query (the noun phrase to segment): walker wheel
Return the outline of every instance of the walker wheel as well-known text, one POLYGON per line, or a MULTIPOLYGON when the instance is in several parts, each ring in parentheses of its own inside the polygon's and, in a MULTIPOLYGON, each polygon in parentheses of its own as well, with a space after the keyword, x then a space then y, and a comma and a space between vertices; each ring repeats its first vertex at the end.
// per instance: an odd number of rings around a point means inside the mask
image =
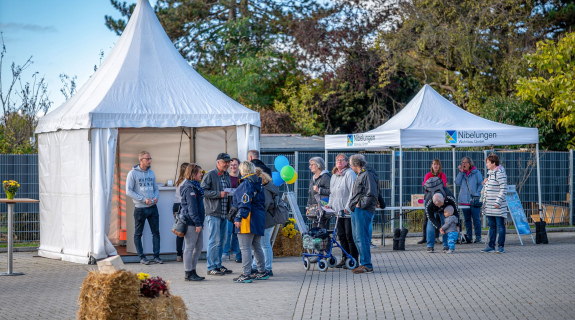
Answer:
POLYGON ((322 271, 326 271, 328 269, 328 265, 326 260, 322 258, 318 262, 318 270, 324 272, 322 271))
POLYGON ((337 263, 337 258, 335 256, 331 256, 331 257, 327 259, 327 263, 330 268, 334 268, 337 263))
POLYGON ((353 258, 348 258, 346 261, 346 267, 351 270, 351 269, 355 269, 357 266, 357 261, 353 258))
POLYGON ((304 267, 304 268, 307 272, 310 268, 310 262, 308 257, 304 257, 303 261, 304 267))

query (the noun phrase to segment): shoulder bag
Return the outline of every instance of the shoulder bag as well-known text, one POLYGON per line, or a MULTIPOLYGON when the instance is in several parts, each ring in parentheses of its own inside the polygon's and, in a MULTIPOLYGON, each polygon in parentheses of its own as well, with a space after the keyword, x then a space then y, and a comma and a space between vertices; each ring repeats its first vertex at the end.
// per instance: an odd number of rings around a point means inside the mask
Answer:
POLYGON ((473 196, 470 190, 469 184, 468 183, 468 179, 464 179, 466 180, 466 184, 468 188, 470 196, 470 206, 473 207, 477 208, 481 208, 483 204, 481 201, 480 196, 473 196))

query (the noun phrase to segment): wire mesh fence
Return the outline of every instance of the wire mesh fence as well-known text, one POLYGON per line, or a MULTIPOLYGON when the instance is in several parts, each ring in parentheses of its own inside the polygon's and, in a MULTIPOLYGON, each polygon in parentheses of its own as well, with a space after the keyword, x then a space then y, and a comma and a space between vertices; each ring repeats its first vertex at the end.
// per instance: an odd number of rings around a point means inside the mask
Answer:
MULTIPOLYGON (((454 187, 454 177, 462 157, 469 156, 484 178, 486 174, 485 159, 489 151, 455 151, 455 172, 453 166, 453 152, 449 150, 403 150, 403 183, 402 196, 400 200, 399 184, 400 153, 396 151, 370 152, 364 153, 369 166, 377 173, 381 192, 388 206, 398 206, 400 202, 405 206, 410 206, 412 194, 423 194, 423 178, 430 169, 432 160, 438 158, 442 163, 442 169, 448 179, 448 186, 458 195, 460 186, 454 187)), ((574 215, 573 182, 575 178, 575 158, 572 150, 568 152, 541 152, 540 156, 543 211, 540 215, 551 225, 571 225, 574 215)), ((517 190, 528 220, 530 224, 539 218, 536 159, 534 151, 496 150, 508 175, 508 183, 517 186, 517 190)), ((274 161, 277 156, 284 155, 296 170, 298 178, 294 184, 281 186, 280 191, 295 191, 300 210, 305 216, 309 184, 312 174, 309 168, 309 159, 317 156, 326 159, 326 170, 331 171, 335 164, 335 159, 339 152, 319 152, 293 152, 289 153, 262 153, 261 160, 275 172, 274 161)), ((38 199, 38 155, 0 155, 0 176, 2 180, 17 180, 21 186, 17 196, 38 199)), ((39 242, 39 204, 15 204, 14 228, 15 232, 13 236, 16 243, 39 242)), ((388 234, 399 225, 397 213, 386 210, 376 212, 373 224, 374 235, 383 231, 388 234)), ((423 209, 403 214, 402 224, 412 232, 422 232, 423 209)), ((0 245, 5 244, 7 239, 7 204, 0 204, 0 245)), ((2 189, 2 197, 6 196, 2 189)), ((353 153, 346 153, 347 157, 353 153)), ((306 220, 309 226, 311 222, 306 220)))

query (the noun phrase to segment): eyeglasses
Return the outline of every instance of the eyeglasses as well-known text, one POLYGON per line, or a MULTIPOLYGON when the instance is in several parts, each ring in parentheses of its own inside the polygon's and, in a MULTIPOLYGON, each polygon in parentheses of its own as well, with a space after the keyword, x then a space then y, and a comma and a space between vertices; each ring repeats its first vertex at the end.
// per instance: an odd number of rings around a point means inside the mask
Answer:
POLYGON ((318 165, 314 163, 311 163, 310 165, 309 163, 309 167, 316 166, 318 165))
POLYGON ((346 160, 344 159, 336 159, 336 162, 346 162, 346 160))
POLYGON ((469 162, 461 162, 461 164, 469 164, 469 162))
POLYGON ((152 161, 151 160, 153 159, 151 158, 142 158, 142 160, 152 161))

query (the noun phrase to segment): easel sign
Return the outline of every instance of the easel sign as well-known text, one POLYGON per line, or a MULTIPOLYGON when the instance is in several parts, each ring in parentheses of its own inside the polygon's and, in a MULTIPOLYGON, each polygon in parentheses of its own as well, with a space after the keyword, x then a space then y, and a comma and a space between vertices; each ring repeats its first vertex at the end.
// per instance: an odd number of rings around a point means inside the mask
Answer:
POLYGON ((523 246, 521 235, 530 235, 534 244, 536 239, 534 239, 527 219, 514 185, 510 185, 507 193, 506 197, 508 204, 508 209, 509 215, 512 219, 516 229, 520 241, 523 246))

